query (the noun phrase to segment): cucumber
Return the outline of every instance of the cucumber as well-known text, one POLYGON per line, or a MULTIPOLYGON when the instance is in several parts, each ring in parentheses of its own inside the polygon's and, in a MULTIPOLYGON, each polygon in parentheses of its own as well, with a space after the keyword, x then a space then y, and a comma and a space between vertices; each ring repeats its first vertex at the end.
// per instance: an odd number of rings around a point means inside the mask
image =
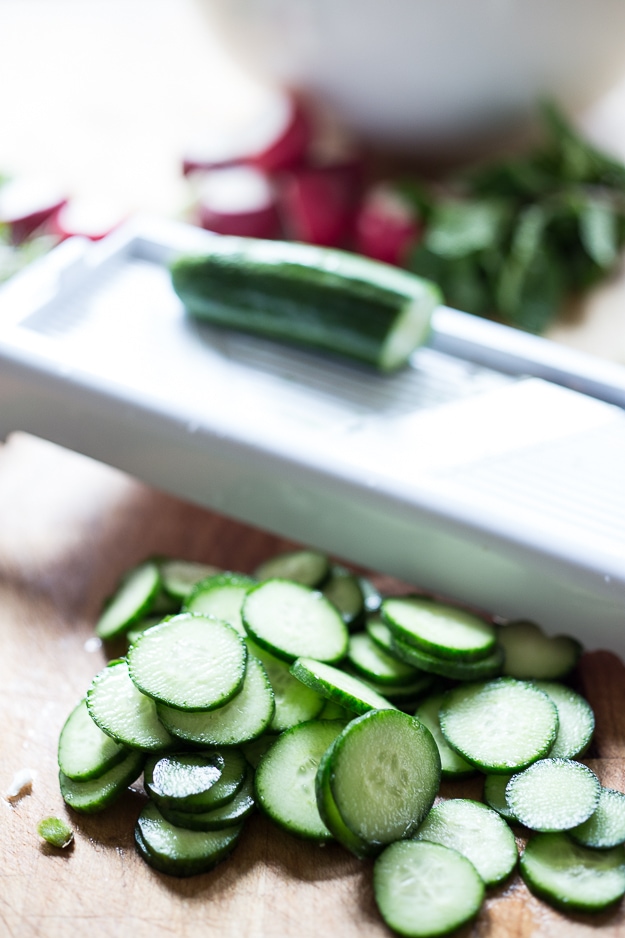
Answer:
POLYGON ((60 849, 64 849, 68 847, 73 843, 74 837, 74 833, 64 820, 54 817, 45 817, 37 824, 37 831, 40 837, 50 845, 60 849))
POLYGON ((575 843, 565 833, 539 833, 530 839, 520 859, 520 870, 523 878, 530 890, 558 909, 569 911, 597 912, 609 907, 620 900, 625 893, 625 854, 621 846, 607 850, 593 850, 575 843))
POLYGON ((261 759, 256 771, 255 788, 256 799, 259 807, 281 827, 296 836, 322 843, 332 839, 332 835, 321 818, 317 802, 315 785, 318 766, 323 755, 346 725, 341 721, 313 721, 296 726, 283 733, 275 743, 261 759))
POLYGON ((384 372, 393 371, 405 364, 414 349, 428 338, 432 312, 441 301, 441 295, 434 285, 403 270, 345 252, 311 245, 230 237, 216 237, 210 250, 203 255, 184 255, 175 260, 171 268, 172 285, 190 315, 215 324, 341 355, 369 364, 384 372))
POLYGON ((364 620, 365 610, 365 597, 362 579, 343 567, 335 564, 331 569, 329 577, 322 587, 323 594, 337 607, 349 629, 354 629, 360 626, 364 620))
POLYGON ((330 574, 331 566, 329 558, 325 553, 310 549, 304 549, 284 552, 270 558, 259 565, 254 572, 255 579, 261 581, 272 579, 287 579, 315 589, 321 587, 327 580, 330 574))
POLYGON ((471 777, 476 774, 476 769, 454 750, 448 744, 440 729, 439 712, 443 697, 443 693, 435 693, 426 698, 420 703, 415 712, 415 717, 430 730, 438 748, 441 760, 441 774, 443 778, 455 779, 471 777))
POLYGON ((588 820, 598 806, 601 787, 597 776, 587 767, 581 763, 571 760, 547 758, 537 761, 523 772, 513 775, 506 786, 506 800, 518 821, 530 829, 541 832, 556 832, 570 829, 588 820))
POLYGON ((487 775, 484 780, 484 786, 483 793, 484 801, 494 810, 510 823, 519 823, 508 803, 506 799, 506 789, 508 782, 512 776, 507 774, 502 775, 487 775))
POLYGON ((123 761, 119 763, 97 778, 83 781, 76 781, 68 778, 63 772, 59 770, 59 782, 61 794, 68 806, 80 813, 90 814, 102 811, 114 802, 128 786, 140 776, 145 762, 145 754, 135 751, 129 753, 123 761))
POLYGON ((184 877, 205 872, 211 869, 232 851, 240 835, 242 828, 241 824, 214 831, 193 831, 177 827, 166 821, 154 802, 150 801, 145 805, 136 823, 135 834, 135 842, 138 851, 148 864, 159 871, 173 876, 184 877))
POLYGON ((213 809, 196 813, 176 808, 168 808, 161 803, 157 805, 164 818, 175 826, 191 830, 207 831, 216 830, 221 830, 227 827, 239 825, 253 812, 255 805, 253 786, 253 775, 251 767, 247 772, 242 786, 229 801, 213 809))
POLYGON ((148 795, 158 802, 159 807, 183 807, 187 811, 206 811, 206 798, 210 799, 210 793, 215 784, 221 779, 225 763, 224 759, 219 752, 196 753, 178 752, 148 759, 144 769, 144 786, 148 795))
MULTIPOLYGON (((320 765, 323 785, 328 784, 338 814, 347 829, 374 854, 393 841, 411 836, 430 810, 438 791, 440 780, 440 759, 437 747, 428 729, 413 717, 396 710, 373 710, 351 721, 337 737, 320 765)), ((332 818, 323 817, 323 799, 321 808, 323 820, 333 833, 332 818)))
POLYGON ((454 661, 474 661, 488 657, 496 648, 496 630, 492 624, 461 609, 421 597, 389 597, 383 601, 381 608, 383 618, 397 638, 426 654, 454 661))
MULTIPOLYGON (((167 790, 163 790, 159 784, 160 772, 158 759, 150 759, 146 762, 145 771, 146 789, 159 808, 180 810, 189 813, 201 813, 215 809, 229 803, 244 786, 248 767, 244 756, 237 748, 208 753, 208 767, 217 758, 221 764, 221 774, 214 782, 195 794, 186 794, 181 786, 176 790, 171 787, 176 784, 175 780, 169 784, 167 790)), ((187 760, 192 766, 194 760, 206 763, 206 757, 202 753, 187 754, 187 760)), ((173 765, 182 758, 184 754, 180 753, 173 757, 173 765)), ((188 775, 188 764, 181 770, 188 775)), ((167 760, 171 766, 172 762, 168 756, 167 760)))
POLYGON ((617 790, 602 787, 597 808, 593 815, 580 825, 569 830, 569 834, 578 844, 597 849, 607 849, 625 843, 625 795, 617 790))
POLYGON ((420 673, 417 669, 400 660, 377 645, 367 632, 356 632, 350 636, 348 648, 348 659, 352 667, 364 678, 375 682, 381 685, 410 685, 420 673))
POLYGON ((525 620, 517 620, 498 627, 498 642, 503 646, 505 653, 504 673, 509 676, 529 680, 557 680, 566 677, 576 665, 582 651, 582 646, 579 641, 569 636, 560 636, 548 637, 538 624, 525 620))
POLYGON ((515 838, 507 823, 491 808, 470 799, 453 798, 434 806, 414 836, 416 840, 438 843, 456 850, 470 860, 487 887, 498 884, 508 877, 516 865, 518 856, 515 838))
POLYGON ((95 676, 87 694, 87 705, 91 717, 103 732, 110 736, 120 745, 149 752, 160 752, 173 746, 173 739, 158 718, 154 701, 139 690, 130 678, 127 662, 122 659, 113 661, 95 676))
POLYGON ((503 774, 521 770, 547 755, 556 737, 558 720, 556 707, 547 695, 531 684, 510 678, 499 678, 492 681, 458 686, 445 694, 440 711, 441 729, 448 743, 469 762, 486 773, 503 774))
POLYGON ((248 645, 250 653, 261 661, 267 673, 275 698, 275 710, 267 732, 274 733, 282 732, 300 723, 306 722, 319 716, 326 702, 325 698, 299 680, 290 672, 289 665, 260 648, 249 638, 248 645))
POLYGON ((185 600, 195 585, 208 577, 216 575, 221 572, 218 568, 212 565, 191 561, 171 558, 169 559, 161 559, 158 564, 161 575, 163 591, 173 599, 181 603, 185 600))
POLYGON ((160 704, 156 707, 159 719, 173 736, 201 746, 237 746, 260 736, 269 728, 275 710, 274 695, 266 672, 259 659, 249 656, 243 685, 239 693, 220 707, 207 711, 184 711, 160 704))
POLYGON ((99 728, 92 718, 87 707, 85 698, 71 712, 61 731, 58 747, 58 763, 61 770, 68 778, 78 781, 83 781, 98 777, 123 760, 128 754, 128 749, 117 742, 99 728))
POLYGON ((296 660, 291 668, 291 674, 308 687, 353 713, 362 714, 372 710, 395 709, 393 705, 382 695, 368 686, 364 681, 337 668, 311 658, 302 658, 296 660))
POLYGON ((347 650, 348 634, 347 628, 338 610, 321 593, 301 584, 285 579, 269 579, 250 589, 243 605, 242 616, 246 630, 256 644, 275 656, 290 663, 302 655, 331 663, 338 661, 343 658, 347 650))
POLYGON ((256 584, 256 580, 243 574, 228 572, 223 572, 202 580, 193 587, 186 600, 183 607, 183 612, 197 613, 214 616, 227 622, 235 628, 242 636, 246 634, 241 618, 241 609, 246 595, 249 588, 256 584))
POLYGON ((535 686, 547 693, 556 706, 558 713, 558 730, 556 739, 549 753, 549 757, 569 759, 575 758, 583 754, 589 746, 594 730, 594 715, 592 709, 586 700, 579 694, 567 686, 551 681, 534 681, 535 686))
POLYGON ((223 621, 202 615, 180 614, 169 619, 143 633, 128 650, 128 665, 131 678, 142 693, 167 706, 181 710, 202 711, 222 706, 239 692, 244 681, 247 648, 243 639, 234 628, 223 621))
POLYGON ((161 590, 161 575, 157 564, 151 561, 146 561, 130 571, 123 577, 114 594, 107 602, 101 615, 96 624, 96 635, 103 640, 111 640, 124 633, 132 624, 150 611, 161 590))
POLYGON ((391 651, 400 659, 416 668, 429 673, 452 680, 465 682, 472 681, 479 681, 498 676, 501 672, 504 659, 503 649, 498 644, 486 657, 476 660, 453 659, 430 654, 401 639, 398 635, 392 635, 391 651))
POLYGON ((387 847, 375 861, 373 882, 375 900, 383 919, 390 928, 408 938, 426 938, 448 934, 474 918, 482 905, 485 892, 484 884, 471 862, 455 850, 439 844, 415 841, 399 841, 387 847))

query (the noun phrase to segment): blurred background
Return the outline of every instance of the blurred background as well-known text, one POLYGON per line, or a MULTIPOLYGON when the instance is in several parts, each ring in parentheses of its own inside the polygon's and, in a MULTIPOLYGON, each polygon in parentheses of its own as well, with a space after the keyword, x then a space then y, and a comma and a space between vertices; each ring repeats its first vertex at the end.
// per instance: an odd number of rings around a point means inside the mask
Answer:
MULTIPOLYGON (((552 81, 556 95, 569 107, 577 126, 595 143, 625 161, 625 9, 618 0, 525 2, 524 20, 511 20, 512 0, 388 3, 293 0, 289 3, 192 0, 0 0, 0 174, 49 184, 74 204, 96 206, 113 221, 138 211, 194 221, 199 182, 183 172, 183 161, 254 122, 279 82, 310 91, 323 134, 343 140, 343 125, 386 167, 417 165, 419 158, 454 162, 463 145, 499 148, 499 131, 518 132, 527 114, 527 101, 541 81, 552 81), (489 56, 507 73, 497 89, 489 56), (391 38, 381 36, 383 22, 394 25, 391 38), (489 96, 488 107, 480 109, 480 94, 489 96)), ((547 328, 548 336, 625 364, 625 273, 620 262, 611 274, 547 328)))

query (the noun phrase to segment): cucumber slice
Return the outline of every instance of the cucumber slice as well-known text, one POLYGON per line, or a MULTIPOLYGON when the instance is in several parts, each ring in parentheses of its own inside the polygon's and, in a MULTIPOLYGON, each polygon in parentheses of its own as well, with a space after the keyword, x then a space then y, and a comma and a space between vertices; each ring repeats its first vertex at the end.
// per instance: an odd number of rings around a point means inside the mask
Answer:
POLYGON ((352 629, 357 627, 362 622, 365 611, 365 597, 363 591, 361 579, 347 569, 339 565, 333 565, 328 580, 323 584, 322 591, 326 598, 336 606, 341 614, 348 628, 352 629))
POLYGON ((124 633, 130 625, 149 612, 161 589, 161 577, 158 565, 150 560, 134 568, 123 577, 114 594, 108 601, 95 627, 96 635, 103 640, 111 640, 124 633))
POLYGON ((414 683, 415 676, 419 673, 414 667, 401 661, 381 648, 374 641, 367 632, 358 632, 350 636, 348 648, 348 659, 353 668, 363 677, 378 684, 397 685, 414 683))
POLYGON ((530 890, 556 908, 566 911, 598 912, 609 907, 621 899, 625 892, 625 854, 621 846, 608 850, 593 850, 574 843, 565 833, 540 833, 530 839, 520 859, 520 871, 525 882, 530 890))
POLYGON ((506 787, 506 798, 511 810, 520 823, 533 830, 541 832, 555 832, 568 830, 586 821, 595 811, 598 805, 601 787, 597 776, 587 767, 581 763, 571 760, 547 758, 536 762, 524 771, 511 777, 506 787))
POLYGON ((282 579, 268 579, 251 589, 244 602, 242 615, 246 630, 257 644, 275 656, 290 663, 300 656, 306 656, 330 663, 341 660, 347 651, 348 631, 338 610, 320 593, 300 584, 282 579))
POLYGON ((120 745, 149 752, 159 752, 171 747, 174 741, 158 718, 155 704, 153 700, 139 691, 130 677, 127 663, 124 659, 112 662, 95 676, 87 694, 87 704, 90 715, 103 732, 109 735, 120 745))
POLYGON ((345 726, 344 722, 313 721, 296 726, 282 734, 261 760, 256 770, 255 783, 256 800, 260 808, 281 827, 293 835, 323 843, 332 839, 332 835, 321 818, 317 804, 315 783, 318 766, 323 755, 345 726))
POLYGON ((83 781, 99 777, 121 761, 129 754, 127 748, 121 745, 100 729, 92 718, 87 707, 85 698, 71 712, 61 731, 58 747, 58 765, 66 777, 78 781, 83 781))
POLYGON ((415 709, 418 699, 425 693, 431 689, 434 679, 432 675, 414 670, 415 676, 410 684, 393 684, 381 683, 353 675, 374 692, 379 694, 391 703, 399 708, 404 710, 415 709))
POLYGON ((206 810, 206 796, 221 778, 224 767, 224 759, 219 752, 194 753, 177 752, 148 759, 144 769, 144 786, 148 794, 158 802, 159 807, 183 807, 186 812, 206 810))
POLYGON ((566 677, 575 666, 582 652, 582 646, 577 640, 569 636, 548 637, 538 624, 524 620, 518 620, 498 627, 498 642, 503 646, 505 653, 504 673, 517 679, 556 680, 566 677))
POLYGON ((173 287, 190 314, 217 324, 347 356, 370 364, 382 371, 392 371, 403 365, 414 350, 429 334, 431 313, 442 300, 439 291, 432 284, 406 271, 346 252, 312 245, 221 236, 207 255, 183 256, 171 268, 173 287))
POLYGON ((166 810, 174 808, 189 813, 202 813, 222 806, 230 802, 241 789, 245 782, 248 765, 241 751, 235 748, 222 750, 219 755, 223 763, 220 777, 202 793, 191 798, 182 797, 178 799, 173 799, 167 795, 162 798, 158 787, 152 784, 153 770, 157 760, 152 760, 146 764, 147 784, 150 788, 150 795, 160 808, 162 803, 166 810))
POLYGON ((396 637, 420 651, 438 658, 466 661, 478 660, 487 657, 494 651, 496 644, 496 630, 492 624, 458 608, 420 597, 390 597, 383 601, 381 609, 383 617, 396 637))
POLYGON ((194 587, 188 597, 183 609, 184 612, 197 613, 213 616, 227 622, 242 635, 247 634, 241 618, 241 609, 246 595, 250 587, 256 584, 256 580, 243 574, 224 572, 203 580, 194 587))
POLYGON ((141 774, 146 759, 143 753, 134 751, 128 754, 124 760, 97 778, 84 781, 76 781, 69 778, 60 770, 59 775, 59 781, 61 794, 65 802, 74 810, 81 813, 90 814, 102 811, 114 802, 128 786, 134 782, 141 774))
POLYGON ((441 774, 443 778, 456 779, 465 778, 475 775, 476 771, 475 767, 469 763, 449 746, 440 728, 439 711, 443 697, 443 693, 437 693, 428 697, 420 703, 415 713, 415 717, 429 729, 436 743, 441 760, 441 774))
POLYGON ((291 674, 304 684, 322 696, 357 714, 363 714, 371 710, 396 709, 387 699, 369 687, 361 680, 334 667, 310 658, 298 658, 291 667, 291 674))
POLYGON ((597 849, 607 849, 625 843, 625 794, 610 788, 602 788, 600 794, 597 808, 593 815, 580 825, 569 830, 569 835, 578 843, 584 846, 597 849))
POLYGON ((373 883, 375 899, 383 920, 394 931, 409 938, 428 938, 446 934, 458 928, 476 916, 482 904, 485 892, 484 883, 469 860, 454 850, 439 844, 415 841, 401 841, 388 846, 375 861, 373 883))
POLYGON ((268 559, 258 566, 254 572, 254 577, 259 581, 274 579, 284 579, 293 581, 312 588, 319 588, 329 578, 331 566, 328 556, 320 551, 305 549, 285 552, 268 559))
POLYGON ((352 720, 336 739, 330 751, 329 782, 336 807, 344 825, 375 852, 393 841, 411 836, 430 810, 440 784, 440 759, 436 745, 429 730, 413 717, 396 710, 375 710, 352 720))
POLYGON ((247 772, 241 789, 226 803, 211 810, 198 813, 193 813, 173 808, 166 808, 162 803, 158 804, 159 809, 164 818, 175 826, 191 830, 207 831, 214 830, 219 830, 240 824, 253 812, 255 805, 253 786, 253 773, 251 767, 247 772))
POLYGON ((307 722, 319 716, 326 701, 325 698, 293 676, 287 664, 259 648, 252 640, 248 638, 248 647, 251 654, 259 658, 266 671, 275 696, 275 710, 267 732, 279 733, 301 723, 307 722))
POLYGON ((483 791, 484 799, 489 806, 509 822, 519 824, 506 799, 506 789, 508 782, 512 776, 508 774, 504 775, 487 775, 484 782, 484 789, 483 791))
POLYGON ((258 659, 248 656, 244 685, 238 694, 221 707, 208 711, 182 711, 159 703, 157 710, 161 722, 175 737, 203 746, 236 746, 260 736, 269 728, 275 708, 273 691, 263 665, 258 659))
POLYGON ((469 799, 458 798, 445 801, 433 807, 413 838, 439 844, 452 848, 470 860, 487 887, 498 884, 508 877, 516 865, 518 856, 514 835, 500 815, 485 805, 469 799))
POLYGON ((323 755, 320 761, 315 781, 315 789, 317 805, 322 820, 335 839, 358 858, 366 858, 378 851, 354 833, 345 825, 338 811, 331 789, 332 765, 331 761, 332 745, 323 755))
POLYGON ((216 831, 193 831, 177 827, 166 821, 154 802, 148 802, 139 816, 135 830, 135 843, 140 854, 149 865, 161 872, 180 877, 194 875, 208 871, 227 856, 233 849, 240 835, 243 825, 241 824, 216 831))
POLYGON ((160 559, 159 564, 163 591, 173 599, 181 603, 185 600, 193 588, 201 581, 209 577, 215 576, 221 572, 219 568, 213 565, 178 559, 160 559))
POLYGON ((439 714, 442 731, 449 745, 462 755, 466 760, 487 773, 502 774, 520 770, 547 755, 556 737, 558 721, 556 707, 547 695, 531 684, 508 678, 499 678, 492 681, 462 685, 445 693, 439 714))
POLYGON ((556 706, 558 713, 558 732, 549 756, 555 758, 571 759, 582 755, 589 746, 594 730, 595 719, 592 709, 586 700, 579 694, 570 688, 558 683, 550 681, 533 681, 535 685, 549 696, 556 706))
POLYGON ((423 671, 453 680, 468 682, 473 681, 480 681, 497 676, 501 673, 504 659, 503 650, 500 646, 496 646, 491 653, 482 659, 467 661, 460 659, 454 660, 433 655, 421 650, 393 635, 391 646, 393 653, 402 660, 423 671))
POLYGON ((244 678, 247 650, 244 640, 231 626, 220 620, 200 615, 182 614, 173 617, 145 632, 128 650, 128 665, 131 678, 141 692, 169 707, 182 710, 199 711, 221 707, 240 691, 244 678))
POLYGON ((395 654, 393 647, 393 634, 388 626, 381 617, 381 614, 373 614, 367 617, 365 628, 367 633, 376 644, 383 650, 391 654, 395 654))
POLYGON ((251 767, 255 769, 266 751, 270 748, 277 739, 278 735, 271 732, 267 732, 259 737, 242 744, 240 748, 246 760, 251 767))

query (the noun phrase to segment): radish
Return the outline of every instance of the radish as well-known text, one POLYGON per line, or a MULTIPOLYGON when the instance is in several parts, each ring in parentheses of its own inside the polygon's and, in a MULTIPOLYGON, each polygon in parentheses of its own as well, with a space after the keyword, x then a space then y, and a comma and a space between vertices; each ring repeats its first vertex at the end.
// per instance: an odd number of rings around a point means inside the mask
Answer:
POLYGON ((243 164, 248 164, 269 173, 280 171, 298 165, 303 159, 311 139, 312 132, 309 119, 300 103, 290 96, 283 93, 273 92, 267 95, 259 112, 249 121, 232 127, 215 130, 188 149, 183 161, 183 174, 188 175, 197 171, 214 169, 243 164))
POLYGON ((272 185, 266 175, 253 167, 240 166, 213 170, 203 175, 199 187, 197 210, 197 221, 201 227, 218 233, 268 239, 277 237, 280 233, 280 224, 272 185))
POLYGON ((64 239, 73 236, 81 236, 94 241, 99 240, 108 234, 122 222, 124 215, 122 211, 107 200, 85 199, 73 199, 61 206, 46 223, 46 230, 64 239))
POLYGON ((388 184, 378 184, 369 191, 360 208, 355 224, 355 240, 354 247, 357 252, 374 259, 398 266, 403 266, 413 245, 417 243, 422 229, 421 222, 414 210, 400 194, 388 184))
POLYGON ((325 166, 308 166, 283 175, 280 181, 279 202, 283 224, 288 236, 292 239, 318 245, 335 247, 344 245, 352 231, 355 218, 360 190, 360 176, 354 173, 353 164, 337 164, 325 166))
POLYGON ((10 241, 15 244, 21 244, 32 235, 65 204, 67 200, 57 187, 43 180, 24 178, 17 178, 4 183, 0 189, 0 222, 8 225, 10 241))

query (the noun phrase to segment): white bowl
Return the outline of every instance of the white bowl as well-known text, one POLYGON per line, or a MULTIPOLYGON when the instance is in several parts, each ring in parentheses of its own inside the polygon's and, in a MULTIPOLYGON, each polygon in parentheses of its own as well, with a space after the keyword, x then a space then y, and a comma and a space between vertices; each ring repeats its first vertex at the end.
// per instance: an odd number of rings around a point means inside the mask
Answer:
POLYGON ((371 143, 403 150, 445 151, 524 124, 538 98, 551 95, 570 111, 586 106, 610 87, 625 70, 625 2, 621 0, 202 0, 216 29, 239 62, 255 76, 301 91, 371 143))

